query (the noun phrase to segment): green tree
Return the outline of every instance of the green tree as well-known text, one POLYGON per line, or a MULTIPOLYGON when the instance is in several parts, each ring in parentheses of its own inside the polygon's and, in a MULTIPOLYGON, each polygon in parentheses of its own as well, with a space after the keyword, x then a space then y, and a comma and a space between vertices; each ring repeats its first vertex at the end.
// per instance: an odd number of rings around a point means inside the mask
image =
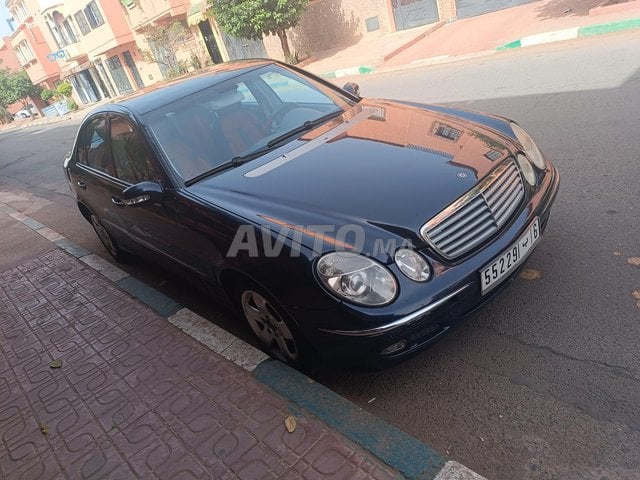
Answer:
POLYGON ((5 108, 15 102, 9 100, 12 98, 11 91, 9 77, 10 79, 10 73, 8 69, 0 69, 0 107, 5 108))
POLYGON ((33 84, 24 70, 17 72, 11 72, 7 69, 0 69, 0 105, 6 108, 10 105, 19 101, 26 109, 29 102, 28 96, 38 96, 42 88, 33 84))
POLYGON ((208 6, 209 14, 215 17, 221 28, 230 34, 235 36, 254 39, 260 39, 266 34, 274 34, 279 37, 283 53, 288 61, 293 58, 288 42, 286 30, 297 25, 308 4, 309 0, 208 0, 208 6))

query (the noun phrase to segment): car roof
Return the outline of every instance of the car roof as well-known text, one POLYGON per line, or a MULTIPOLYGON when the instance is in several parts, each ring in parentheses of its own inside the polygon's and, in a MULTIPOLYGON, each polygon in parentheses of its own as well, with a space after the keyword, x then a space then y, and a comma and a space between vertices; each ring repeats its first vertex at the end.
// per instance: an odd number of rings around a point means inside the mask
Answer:
POLYGON ((155 84, 144 88, 126 97, 120 98, 116 101, 102 106, 91 112, 93 114, 100 112, 117 111, 119 105, 129 110, 139 114, 144 114, 182 98, 198 92, 204 89, 220 83, 244 73, 269 64, 280 63, 274 60, 258 59, 250 59, 221 63, 208 68, 201 72, 155 84))

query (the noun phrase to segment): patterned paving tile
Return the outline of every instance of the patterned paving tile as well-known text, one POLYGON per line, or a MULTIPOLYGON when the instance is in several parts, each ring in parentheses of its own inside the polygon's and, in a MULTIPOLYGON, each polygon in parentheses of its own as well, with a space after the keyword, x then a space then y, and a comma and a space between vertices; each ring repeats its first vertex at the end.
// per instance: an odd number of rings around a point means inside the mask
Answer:
POLYGON ((207 349, 73 257, 57 249, 0 274, 0 478, 48 480, 106 478, 253 480, 282 479, 394 479, 394 473, 314 418, 299 413, 296 431, 288 434, 283 422, 292 407, 245 371, 207 349), (52 368, 52 360, 62 360, 60 368, 52 368))

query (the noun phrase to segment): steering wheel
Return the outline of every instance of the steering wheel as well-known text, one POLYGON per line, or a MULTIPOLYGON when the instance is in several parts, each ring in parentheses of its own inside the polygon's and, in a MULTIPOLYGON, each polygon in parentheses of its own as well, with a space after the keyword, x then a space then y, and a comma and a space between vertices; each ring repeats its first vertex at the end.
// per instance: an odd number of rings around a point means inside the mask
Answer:
POLYGON ((268 125, 271 131, 273 131, 275 126, 276 130, 282 121, 286 113, 299 107, 296 103, 286 102, 281 105, 269 116, 268 121, 268 125))

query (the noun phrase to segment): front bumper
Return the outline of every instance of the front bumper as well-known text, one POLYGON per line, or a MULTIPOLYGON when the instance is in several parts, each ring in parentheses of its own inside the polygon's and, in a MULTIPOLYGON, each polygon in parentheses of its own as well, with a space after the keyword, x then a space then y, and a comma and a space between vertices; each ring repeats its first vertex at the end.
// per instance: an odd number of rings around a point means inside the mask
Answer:
MULTIPOLYGON (((353 328, 319 327, 308 333, 309 339, 323 358, 329 361, 346 360, 355 366, 378 367, 390 366, 404 360, 434 342, 495 296, 511 282, 526 263, 526 259, 495 288, 482 296, 479 271, 516 241, 529 226, 535 217, 539 218, 541 231, 544 235, 552 206, 559 187, 559 174, 551 164, 542 184, 507 229, 480 251, 450 268, 443 274, 428 283, 431 292, 436 292, 427 302, 402 314, 381 322, 373 322, 365 328, 353 328)), ((345 318, 343 308, 341 313, 331 314, 332 318, 343 317, 343 325, 353 325, 352 318, 345 318)), ((306 312, 312 317, 317 317, 316 325, 324 323, 317 316, 320 312, 306 312)), ((407 305, 394 305, 399 311, 407 305)))

